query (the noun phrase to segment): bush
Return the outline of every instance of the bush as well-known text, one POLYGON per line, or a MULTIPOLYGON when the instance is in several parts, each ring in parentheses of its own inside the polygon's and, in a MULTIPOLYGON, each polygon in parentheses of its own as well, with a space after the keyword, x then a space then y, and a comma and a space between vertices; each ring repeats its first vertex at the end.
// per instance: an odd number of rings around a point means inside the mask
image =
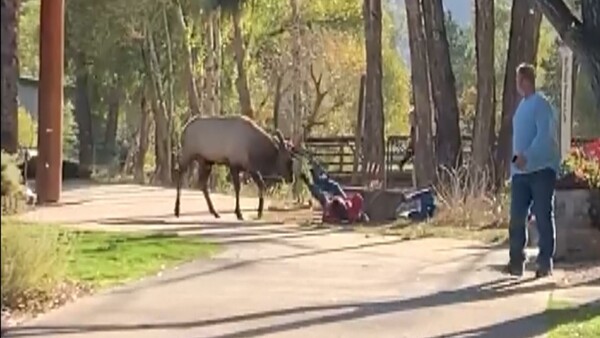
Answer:
POLYGON ((21 172, 17 166, 15 157, 2 151, 1 154, 1 195, 2 215, 16 212, 24 202, 25 198, 23 191, 23 187, 21 184, 21 172))
POLYGON ((494 194, 490 188, 493 186, 491 177, 487 175, 476 173, 466 166, 455 170, 444 170, 442 174, 443 178, 436 188, 437 197, 441 205, 439 214, 434 218, 434 222, 442 226, 456 226, 470 228, 495 227, 506 226, 508 222, 508 196, 504 193, 494 194))
POLYGON ((15 157, 2 151, 1 154, 1 196, 4 197, 13 196, 21 192, 21 174, 17 166, 15 157))
POLYGON ((37 146, 37 125, 36 121, 32 118, 31 114, 23 107, 19 107, 18 112, 18 138, 20 146, 32 148, 37 146))
POLYGON ((51 226, 21 224, 11 220, 2 220, 1 236, 1 295, 3 305, 13 309, 18 308, 28 301, 33 297, 51 293, 54 288, 63 280, 68 260, 70 237, 64 232, 51 226))
POLYGON ((585 145, 584 146, 572 149, 563 163, 561 170, 561 176, 567 179, 570 177, 573 182, 573 185, 579 184, 592 189, 600 189, 600 139, 585 145))

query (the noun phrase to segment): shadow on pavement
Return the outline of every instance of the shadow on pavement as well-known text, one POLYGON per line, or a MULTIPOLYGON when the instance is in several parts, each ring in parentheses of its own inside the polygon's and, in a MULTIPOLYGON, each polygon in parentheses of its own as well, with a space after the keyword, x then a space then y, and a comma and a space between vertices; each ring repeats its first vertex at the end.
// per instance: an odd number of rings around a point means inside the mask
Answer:
MULTIPOLYGON (((297 307, 263 312, 258 312, 228 317, 196 321, 157 323, 143 323, 128 325, 100 325, 17 327, 7 330, 7 337, 36 336, 51 336, 98 332, 106 333, 120 331, 176 329, 188 329, 239 322, 300 314, 313 314, 312 318, 304 319, 239 331, 234 333, 217 336, 219 338, 257 337, 269 334, 280 334, 287 331, 319 325, 339 323, 376 316, 413 310, 508 297, 512 295, 552 290, 554 283, 537 283, 525 285, 532 280, 517 280, 505 278, 496 281, 484 283, 451 291, 444 291, 413 298, 384 301, 361 302, 330 305, 297 307), (338 311, 334 314, 326 314, 321 312, 338 311)), ((530 329, 525 323, 533 318, 527 317, 467 332, 450 335, 442 337, 458 337, 471 333, 470 337, 482 337, 497 336, 495 332, 516 332, 516 334, 499 335, 514 338, 524 338, 543 334, 545 330, 534 326, 530 329), (522 331, 508 331, 518 329, 522 331)))
POLYGON ((556 327, 567 324, 578 324, 590 320, 596 316, 600 316, 600 307, 590 303, 571 308, 549 310, 544 313, 540 313, 511 320, 484 327, 433 337, 436 338, 456 338, 467 337, 474 338, 497 337, 526 338, 538 336, 546 333, 556 327), (539 328, 530 325, 531 322, 545 322, 549 323, 547 330, 540 332, 539 328))
MULTIPOLYGON (((401 238, 393 241, 383 241, 372 243, 351 246, 347 246, 325 249, 321 249, 297 253, 273 256, 250 260, 242 260, 230 264, 218 266, 213 268, 184 275, 156 280, 149 282, 143 286, 146 288, 166 285, 204 276, 241 268, 259 263, 289 260, 304 257, 323 255, 332 253, 356 250, 385 245, 393 245, 403 241, 401 238)), ((113 292, 124 294, 135 292, 140 286, 135 284, 134 288, 125 288, 118 290, 113 292)), ((307 236, 305 234, 296 234, 297 237, 307 236)), ((323 233, 315 233, 314 236, 319 236, 323 233)))
MULTIPOLYGON (((146 224, 150 225, 155 224, 171 224, 175 225, 180 224, 185 224, 189 223, 198 225, 208 223, 222 224, 224 221, 217 221, 195 220, 185 221, 181 219, 186 216, 210 216, 212 219, 212 214, 208 210, 204 211, 188 212, 181 214, 182 218, 176 218, 172 212, 167 213, 150 217, 133 216, 131 217, 106 217, 100 218, 78 219, 74 221, 61 221, 62 224, 83 224, 90 223, 110 225, 127 225, 146 224)), ((234 209, 219 210, 221 216, 228 214, 234 214, 234 209)), ((242 213, 247 213, 256 212, 256 209, 250 208, 241 208, 242 213)), ((262 222, 266 224, 273 224, 273 222, 259 221, 253 221, 254 222, 262 222)), ((230 223, 244 224, 244 221, 236 221, 230 223)))

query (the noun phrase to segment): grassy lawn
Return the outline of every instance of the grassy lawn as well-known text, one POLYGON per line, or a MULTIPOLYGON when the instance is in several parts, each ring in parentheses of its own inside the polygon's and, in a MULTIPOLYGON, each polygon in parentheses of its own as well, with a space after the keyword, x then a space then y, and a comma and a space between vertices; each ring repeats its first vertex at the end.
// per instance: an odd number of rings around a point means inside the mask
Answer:
POLYGON ((72 251, 67 267, 66 274, 69 278, 99 286, 103 286, 135 280, 192 259, 208 256, 216 251, 217 247, 197 237, 142 233, 98 232, 73 232, 74 236, 72 251))
POLYGON ((218 250, 217 246, 195 236, 181 236, 166 234, 139 232, 126 233, 122 232, 87 231, 75 230, 52 224, 25 223, 13 218, 2 217, 2 268, 11 278, 3 278, 3 283, 16 283, 21 284, 25 281, 34 286, 34 280, 42 280, 49 276, 58 281, 66 279, 87 284, 96 287, 101 287, 126 282, 157 273, 162 270, 198 258, 207 257, 218 250))
POLYGON ((566 302, 556 301, 551 299, 546 313, 550 322, 550 330, 548 334, 548 338, 589 338, 600 337, 600 305, 590 306, 573 306, 566 302))

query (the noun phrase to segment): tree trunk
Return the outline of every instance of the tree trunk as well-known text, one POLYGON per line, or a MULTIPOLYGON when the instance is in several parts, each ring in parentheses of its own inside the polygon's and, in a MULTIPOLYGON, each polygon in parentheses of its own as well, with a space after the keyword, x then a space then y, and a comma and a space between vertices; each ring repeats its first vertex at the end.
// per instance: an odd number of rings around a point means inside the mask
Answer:
POLYGON ((518 65, 524 62, 531 63, 535 61, 537 53, 541 20, 541 14, 536 5, 529 1, 513 0, 513 5, 511 13, 511 25, 509 39, 509 43, 502 101, 502 115, 497 147, 495 157, 496 169, 495 167, 496 186, 500 187, 506 178, 508 173, 509 165, 512 155, 512 120, 519 98, 516 87, 516 69, 518 65))
POLYGON ((141 96, 140 103, 140 127, 138 143, 138 148, 137 155, 135 161, 135 166, 134 175, 135 181, 141 184, 145 183, 145 176, 144 172, 145 158, 147 153, 148 147, 148 137, 150 125, 149 114, 149 109, 148 105, 145 91, 143 91, 141 96))
POLYGON ((495 118, 495 98, 494 57, 494 2, 487 0, 476 0, 475 4, 476 38, 477 76, 477 109, 473 131, 472 154, 472 162, 475 172, 489 173, 488 169, 492 159, 492 149, 490 147, 495 139, 495 134, 489 132, 494 130, 495 118))
POLYGON ((0 127, 1 149, 9 153, 16 153, 18 146, 18 89, 19 71, 18 48, 17 42, 18 38, 19 6, 21 0, 2 0, 1 9, 1 20, 2 24, 1 31, 1 119, 0 127))
POLYGON ((459 120, 459 111, 456 93, 455 78, 452 70, 445 25, 442 0, 422 1, 423 14, 425 25, 425 30, 428 52, 428 59, 430 67, 431 86, 436 115, 436 148, 438 167, 455 168, 460 165, 461 145, 461 140, 459 120))
POLYGON ((364 0, 363 13, 365 24, 366 61, 365 104, 365 123, 363 153, 367 162, 377 166, 375 176, 385 185, 385 146, 383 100, 382 87, 382 9, 381 0, 364 0))
POLYGON ((236 64, 237 72, 236 85, 239 97, 241 112, 242 114, 251 118, 254 118, 254 112, 252 106, 251 99, 244 62, 245 56, 245 50, 242 32, 241 21, 242 12, 240 8, 233 10, 232 16, 234 36, 232 41, 236 64))
MULTIPOLYGON (((166 114, 167 122, 168 136, 171 140, 168 145, 167 154, 171 159, 170 163, 173 163, 172 159, 173 153, 171 146, 176 138, 175 135, 174 120, 176 117, 174 113, 175 111, 175 97, 174 93, 175 79, 174 63, 173 55, 172 36, 168 18, 166 9, 163 9, 163 19, 166 39, 167 55, 167 62, 168 62, 166 82, 168 86, 168 100, 166 104, 167 110, 166 114)), ((169 165, 170 173, 172 170, 172 165, 169 165)), ((172 173, 170 177, 173 177, 172 173)))
POLYGON ((364 166, 363 169, 363 173, 359 172, 359 166, 361 162, 362 152, 363 135, 364 127, 365 97, 366 75, 362 74, 360 78, 359 86, 357 110, 355 129, 354 138, 355 136, 355 150, 353 162, 353 166, 352 185, 362 185, 361 177, 364 177, 364 166))
POLYGON ((187 86, 188 103, 190 111, 192 115, 200 115, 201 113, 197 87, 194 75, 194 62, 192 58, 190 43, 190 39, 181 2, 177 0, 177 11, 178 21, 183 38, 183 51, 185 60, 184 76, 187 86))
POLYGON ((220 11, 214 12, 211 18, 211 22, 213 37, 213 48, 212 53, 214 54, 213 73, 213 93, 212 93, 214 100, 212 110, 214 114, 219 115, 223 113, 221 109, 222 104, 221 103, 221 74, 222 56, 221 49, 222 51, 221 36, 221 16, 220 11))
POLYGON ((276 74, 274 98, 273 107, 273 126, 275 130, 278 130, 280 126, 279 125, 280 107, 282 95, 282 86, 283 76, 279 74, 276 74))
POLYGON ((293 77, 294 81, 292 81, 292 103, 293 125, 292 139, 295 144, 300 144, 304 134, 302 125, 303 123, 301 95, 302 91, 301 55, 301 42, 300 19, 297 0, 290 0, 292 28, 291 36, 292 42, 292 59, 293 77))
POLYGON ((429 80, 428 56, 424 31, 423 15, 420 4, 420 0, 406 0, 407 23, 409 36, 411 67, 411 74, 416 122, 415 155, 415 159, 416 185, 420 188, 429 186, 435 182, 435 159, 432 140, 432 125, 431 96, 429 80))
POLYGON ((90 172, 93 164, 94 155, 93 136, 91 109, 89 95, 89 70, 87 69, 85 57, 82 53, 77 53, 75 57, 75 91, 76 95, 75 100, 75 120, 77 125, 79 149, 78 153, 79 164, 82 172, 90 172))
POLYGON ((591 88, 595 98, 597 109, 600 113, 600 45, 597 40, 600 35, 600 1, 596 0, 581 0, 582 18, 582 22, 577 18, 565 4, 562 0, 537 0, 541 10, 549 21, 557 31, 561 38, 573 51, 576 57, 581 63, 585 72, 589 75, 591 88))
POLYGON ((162 184, 169 184, 171 181, 171 136, 169 132, 169 123, 167 106, 163 95, 164 91, 162 85, 163 82, 158 63, 158 58, 156 52, 152 35, 148 32, 147 36, 149 57, 149 74, 153 84, 153 91, 152 105, 155 124, 155 146, 157 166, 156 171, 156 175, 160 180, 162 184))
POLYGON ((120 108, 120 102, 121 90, 118 83, 115 83, 110 90, 108 100, 108 111, 104 142, 106 155, 111 157, 116 155, 115 150, 116 140, 118 127, 118 123, 120 108))
POLYGON ((205 34, 204 38, 206 51, 206 55, 204 59, 204 86, 203 90, 205 96, 203 102, 203 110, 207 112, 210 115, 218 115, 220 111, 219 89, 220 83, 219 59, 220 41, 219 14, 218 12, 211 12, 207 14, 204 34, 205 34))
POLYGON ((213 23, 212 19, 213 13, 208 13, 206 18, 204 34, 204 38, 206 53, 204 60, 204 84, 203 89, 205 96, 203 102, 203 111, 210 115, 215 115, 216 112, 213 111, 214 101, 215 100, 213 87, 215 82, 213 70, 214 64, 216 62, 214 52, 214 42, 213 23))

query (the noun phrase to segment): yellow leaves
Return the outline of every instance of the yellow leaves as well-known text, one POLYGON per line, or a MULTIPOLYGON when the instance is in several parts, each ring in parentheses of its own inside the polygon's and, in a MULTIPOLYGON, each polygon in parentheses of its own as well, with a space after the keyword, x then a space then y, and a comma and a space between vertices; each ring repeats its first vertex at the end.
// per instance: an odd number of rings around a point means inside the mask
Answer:
POLYGON ((408 71, 405 64, 396 50, 388 45, 384 45, 383 52, 383 92, 384 100, 385 130, 387 135, 407 134, 409 131, 408 117, 410 88, 410 80, 408 71))
POLYGON ((37 124, 33 119, 28 111, 23 107, 19 107, 18 112, 18 137, 19 145, 25 147, 34 147, 37 143, 37 124))
MULTIPOLYGON (((327 19, 333 23, 341 25, 345 23, 354 22, 362 20, 362 1, 334 0, 313 0, 311 1, 305 1, 305 11, 307 16, 322 20, 327 19)), ((358 28, 363 29, 360 25, 358 28)))
POLYGON ((460 96, 459 101, 460 110, 462 113, 463 117, 470 120, 475 118, 476 111, 477 97, 477 90, 475 86, 471 86, 464 89, 460 96))
POLYGON ((364 43, 355 37, 348 34, 332 32, 322 35, 322 39, 325 63, 331 69, 344 70, 344 72, 353 73, 358 76, 363 71, 365 63, 365 58, 364 43))

